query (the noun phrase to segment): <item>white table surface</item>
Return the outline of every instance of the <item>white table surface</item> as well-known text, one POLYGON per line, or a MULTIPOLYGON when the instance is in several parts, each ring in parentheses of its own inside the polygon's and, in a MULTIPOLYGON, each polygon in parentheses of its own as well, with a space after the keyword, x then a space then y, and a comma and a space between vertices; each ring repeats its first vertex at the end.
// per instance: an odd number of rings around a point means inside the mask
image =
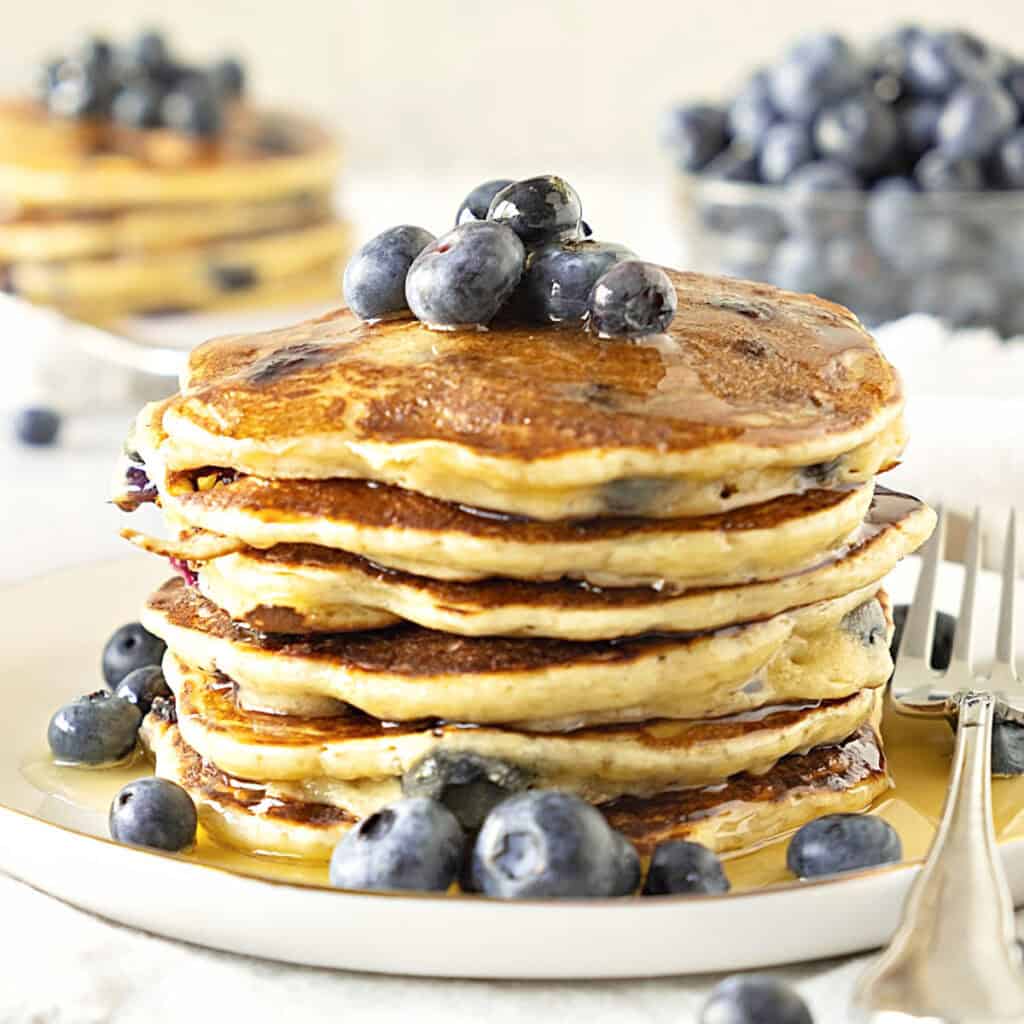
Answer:
MULTIPOLYGON (((0 1021, 39 1024, 95 1024, 227 1019, 249 1021, 461 1021, 584 1020, 594 1022, 682 1022, 694 1020, 714 978, 595 983, 500 983, 418 980, 303 969, 207 951, 135 932, 87 915, 0 876, 0 1021)), ((131 412, 126 406, 71 417, 59 448, 32 452, 14 445, 6 419, 0 426, 0 585, 63 566, 124 555, 126 548, 116 534, 122 516, 106 503, 109 473, 131 412)), ((977 411, 986 421, 971 434, 961 422, 951 425, 937 443, 930 428, 912 451, 916 460, 902 472, 903 479, 926 493, 962 492, 941 469, 957 439, 972 452, 963 465, 1000 505, 1019 500, 1024 488, 1021 452, 1013 444, 996 451, 996 469, 980 465, 981 453, 998 447, 989 431, 1004 421, 992 405, 979 401, 977 411)), ((820 1021, 845 1021, 849 990, 864 960, 858 959, 811 964, 777 972, 797 983, 820 1021)), ((363 209, 360 225, 368 234, 398 219, 434 224, 447 214, 456 187, 419 196, 423 216, 390 210, 403 190, 354 184, 349 209, 363 209)), ((675 245, 657 199, 632 233, 622 229, 631 219, 612 184, 593 189, 609 206, 607 237, 623 238, 648 257, 676 262, 675 245)), ((945 421, 941 384, 930 381, 918 421, 919 429, 945 421)), ((1004 372, 992 376, 1005 401, 1019 406, 1020 389, 1006 385, 1013 377, 1004 372)), ((921 341, 922 329, 905 327, 884 332, 890 353, 909 334, 921 341)), ((82 666, 82 691, 97 685, 97 666, 82 666)), ((948 389, 961 394, 964 376, 955 366, 948 389)), ((924 344, 937 345, 934 326, 923 325, 924 344)), ((173 898, 173 893, 140 893, 140 898, 173 898)), ((54 642, 60 642, 60 624, 54 622, 54 642)), ((6 336, 5 346, 20 343, 6 336)), ((850 913, 871 913, 861 906, 850 913)))

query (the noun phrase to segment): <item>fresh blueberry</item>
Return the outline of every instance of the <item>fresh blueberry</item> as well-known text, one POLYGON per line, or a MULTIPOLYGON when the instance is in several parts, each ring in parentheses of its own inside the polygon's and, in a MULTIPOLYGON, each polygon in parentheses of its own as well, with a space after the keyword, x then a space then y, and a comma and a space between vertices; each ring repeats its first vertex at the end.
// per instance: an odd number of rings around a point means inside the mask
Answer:
POLYGON ((166 643, 149 632, 138 621, 122 625, 110 638, 104 648, 102 658, 102 673, 107 686, 112 690, 130 673, 138 668, 160 664, 166 651, 166 643))
POLYGON ((911 99, 898 109, 902 145, 907 154, 915 159, 936 145, 939 120, 944 108, 943 103, 935 99, 911 99))
POLYGON ((1001 187, 1011 189, 1024 189, 1024 127, 1016 131, 1003 140, 996 150, 993 162, 993 176, 997 184, 1001 187))
POLYGON ((904 244, 903 233, 915 217, 917 189, 911 180, 898 176, 890 176, 877 181, 868 195, 866 213, 869 236, 876 246, 888 256, 890 249, 898 252, 904 244))
POLYGON ((641 337, 665 331, 673 318, 677 305, 677 295, 671 280, 659 266, 636 260, 628 260, 616 264, 602 275, 595 284, 589 300, 590 328, 600 335, 615 337, 641 337))
POLYGON ((171 130, 195 137, 214 137, 222 130, 223 112, 221 99, 211 81, 203 76, 186 80, 167 93, 162 102, 161 117, 165 125, 171 130))
POLYGON ((767 71, 762 70, 755 73, 750 77, 729 105, 726 124, 728 134, 735 140, 753 146, 757 146, 768 129, 780 119, 781 115, 774 105, 771 96, 770 76, 767 71))
POLYGON ((530 776, 519 767, 508 762, 471 752, 451 752, 440 750, 429 754, 415 764, 402 776, 402 790, 405 797, 424 797, 441 803, 455 816, 462 828, 471 833, 478 830, 492 809, 505 798, 527 788, 530 776))
POLYGON ((612 887, 613 895, 622 896, 634 895, 640 886, 642 875, 642 867, 640 857, 634 845, 621 833, 613 831, 613 838, 616 848, 614 855, 617 863, 616 874, 612 887))
POLYGON ((142 714, 134 704, 106 691, 99 691, 80 698, 60 708, 51 718, 47 734, 48 742, 53 756, 60 762, 87 764, 102 764, 116 762, 127 756, 135 747, 142 714))
POLYGON ((806 879, 854 871, 899 861, 903 855, 900 837, 889 823, 876 816, 846 813, 827 815, 812 821, 800 828, 790 841, 787 851, 787 866, 795 876, 806 879))
POLYGON ((505 225, 512 229, 526 245, 535 245, 546 241, 575 239, 579 237, 582 212, 581 202, 575 190, 565 181, 557 176, 545 175, 515 182, 500 190, 494 197, 488 210, 488 219, 505 225))
POLYGON ((749 144, 737 142, 721 152, 706 165, 703 171, 703 176, 716 180, 757 183, 759 173, 757 152, 749 144))
POLYGON ((729 892, 730 884, 726 877, 720 860, 714 852, 701 844, 682 840, 673 840, 658 844, 654 849, 643 890, 644 895, 687 894, 715 894, 729 892))
POLYGON ((952 159, 977 158, 986 157, 1017 125, 1019 112, 1011 95, 995 82, 978 81, 965 83, 956 89, 945 104, 937 128, 938 147, 952 159))
POLYGON ((1014 59, 1009 65, 1002 79, 1002 83, 1014 99, 1023 117, 1024 115, 1024 61, 1014 59))
POLYGON ((71 119, 100 116, 106 113, 112 97, 114 88, 109 66, 73 59, 62 61, 55 69, 53 82, 46 97, 48 109, 54 115, 71 119))
MULTIPOLYGON (((427 325, 439 327, 489 323, 518 284, 523 272, 526 254, 524 246, 518 235, 504 223, 489 220, 465 222, 428 245, 411 264, 406 280, 406 301, 413 313, 427 325)), ((494 201, 500 202, 504 189, 494 201)))
POLYGON ((875 599, 870 599, 849 612, 841 619, 840 628, 849 635, 853 637, 864 647, 871 647, 885 640, 887 631, 887 621, 880 602, 875 599))
POLYGON ((112 802, 109 814, 109 829, 111 837, 117 842, 169 852, 181 852, 195 844, 198 821, 196 807, 191 797, 182 787, 168 780, 152 777, 130 783, 120 790, 112 802))
POLYGON ((769 976, 751 974, 730 976, 716 985, 701 1012, 700 1024, 813 1024, 813 1018, 805 1002, 795 991, 781 981, 769 976))
POLYGON ((534 250, 529 257, 526 270, 518 290, 518 310, 533 322, 557 322, 582 319, 586 315, 591 292, 598 279, 612 266, 619 262, 637 258, 630 250, 619 244, 586 240, 575 242, 553 242, 534 250))
POLYGON ((816 119, 814 127, 814 141, 823 157, 833 159, 861 173, 872 174, 878 171, 892 156, 897 144, 899 131, 898 121, 891 107, 881 102, 869 94, 860 94, 845 99, 823 109, 816 119))
POLYGON ((402 225, 388 229, 365 243, 350 259, 344 272, 343 287, 345 301, 355 314, 366 321, 403 313, 408 309, 405 292, 406 277, 414 260, 436 237, 421 227, 402 225))
POLYGON ((803 38, 794 45, 780 64, 776 65, 770 73, 770 91, 775 107, 785 116, 800 120, 810 120, 823 108, 845 97, 861 85, 863 78, 863 69, 850 45, 838 35, 826 33, 803 38))
POLYGON ((112 115, 114 120, 128 127, 138 129, 151 129, 162 125, 162 107, 164 99, 164 91, 158 83, 149 79, 141 79, 118 92, 113 104, 112 115))
POLYGON ((160 70, 172 61, 165 37, 161 32, 154 30, 148 30, 139 34, 129 48, 127 56, 130 65, 148 72, 160 70))
POLYGON ((810 130, 805 123, 798 122, 781 122, 770 127, 764 134, 759 153, 759 170, 761 180, 768 184, 783 184, 795 170, 815 159, 816 153, 810 130))
POLYGON ((554 790, 535 790, 509 798, 494 809, 484 823, 473 849, 473 876, 475 888, 490 897, 505 899, 595 898, 627 895, 627 885, 635 881, 633 871, 624 869, 622 840, 596 809, 574 795, 554 790))
POLYGON ((22 444, 32 446, 49 446, 56 442, 62 422, 59 413, 52 409, 44 407, 28 407, 17 412, 14 419, 14 436, 22 444))
POLYGON ((114 54, 114 49, 109 40, 101 36, 88 36, 78 48, 77 57, 81 60, 89 64, 110 66, 113 62, 114 54))
POLYGON ((891 75, 901 79, 907 63, 907 52, 911 42, 923 30, 913 25, 903 25, 889 31, 874 39, 868 49, 868 63, 879 75, 891 75))
POLYGON ((665 119, 662 134, 663 143, 671 150, 680 169, 686 171, 699 171, 727 145, 727 115, 721 108, 707 104, 690 104, 677 107, 669 111, 665 119))
MULTIPOLYGON (((953 642, 957 618, 944 612, 938 611, 936 619, 931 658, 931 666, 938 670, 948 669, 952 656, 953 642)), ((893 616, 895 628, 890 648, 893 659, 897 659, 908 611, 908 605, 896 605, 893 610, 893 616)))
POLYGON ((1024 775, 1024 726, 1017 721, 997 720, 993 727, 991 755, 992 774, 1000 776, 1017 776, 1024 775))
POLYGON ((959 158, 953 157, 936 148, 927 152, 919 159, 914 168, 914 178, 921 189, 927 192, 951 192, 974 191, 982 189, 984 185, 984 176, 982 168, 978 161, 968 158, 959 158))
POLYGON ((795 171, 788 182, 789 187, 797 193, 809 194, 831 192, 859 192, 862 188, 862 182, 855 172, 840 162, 826 159, 820 159, 804 165, 795 171))
POLYGON ((922 32, 917 33, 908 43, 903 78, 910 92, 915 95, 941 98, 947 96, 962 82, 992 76, 992 72, 997 70, 996 61, 986 46, 974 37, 964 32, 922 32))
POLYGON ((128 701, 137 706, 144 716, 149 711, 154 700, 159 697, 172 697, 160 665, 150 665, 133 670, 115 687, 114 696, 128 701))
POLYGON ((440 803, 424 797, 413 797, 398 801, 370 815, 342 837, 335 848, 330 863, 330 881, 337 888, 371 890, 446 891, 458 876, 464 850, 464 835, 454 815, 440 803))
POLYGON ((775 248, 769 272, 769 280, 778 287, 795 292, 822 295, 829 291, 831 280, 823 245, 815 238, 805 235, 792 235, 785 239, 775 248))
POLYGON ((217 62, 210 70, 210 77, 216 88, 221 95, 229 99, 237 99, 241 97, 245 89, 245 73, 244 68, 240 61, 232 57, 226 57, 217 62))
POLYGON ((786 183, 789 194, 789 201, 785 209, 786 222, 794 233, 819 238, 823 238, 857 229, 861 215, 862 199, 858 194, 862 188, 862 181, 853 170, 836 161, 820 159, 804 165, 793 172, 786 183))
POLYGON ((997 284, 988 273, 981 270, 966 269, 958 270, 953 269, 921 275, 913 283, 910 294, 911 308, 929 314, 943 320, 955 328, 991 324, 997 321, 1000 308, 1000 296, 997 284))
POLYGON ((476 220, 486 220, 490 206, 497 193, 514 183, 513 179, 500 178, 486 181, 474 188, 466 197, 461 204, 457 212, 455 222, 456 226, 467 221, 476 220))

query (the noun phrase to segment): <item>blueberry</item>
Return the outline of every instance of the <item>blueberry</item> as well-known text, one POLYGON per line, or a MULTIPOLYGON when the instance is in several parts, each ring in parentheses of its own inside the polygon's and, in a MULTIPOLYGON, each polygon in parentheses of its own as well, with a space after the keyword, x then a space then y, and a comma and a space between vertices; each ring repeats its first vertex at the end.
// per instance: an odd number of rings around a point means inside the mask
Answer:
POLYGON ((953 157, 936 148, 927 152, 919 159, 914 168, 914 179, 922 190, 930 192, 946 192, 977 191, 984 187, 984 175, 980 164, 974 159, 953 157))
MULTIPOLYGON (((954 636, 957 621, 955 617, 939 610, 936 619, 931 658, 932 667, 939 670, 946 670, 951 662, 954 636)), ((908 605, 896 605, 893 610, 893 616, 895 628, 890 648, 893 659, 897 659, 908 611, 908 605)))
POLYGON ((946 31, 942 32, 919 32, 908 42, 903 78, 911 93, 918 96, 945 97, 964 81, 991 76, 992 71, 997 70, 996 63, 985 45, 967 33, 946 31))
POLYGON ((715 894, 729 892, 730 886, 719 858, 714 852, 701 844, 682 840, 673 840, 658 844, 653 852, 643 890, 645 895, 686 894, 715 894))
POLYGON ((721 152, 706 165, 703 171, 704 176, 717 180, 757 183, 759 173, 757 151, 748 144, 741 142, 737 142, 721 152))
POLYGON ((996 183, 1001 187, 1011 189, 1024 189, 1024 128, 1017 130, 1001 142, 996 151, 993 162, 993 175, 996 183))
POLYGON ((794 233, 822 238, 858 229, 861 212, 861 197, 855 193, 861 192, 862 182, 855 172, 837 161, 820 159, 804 165, 793 172, 786 183, 790 194, 785 213, 788 225, 794 233))
POLYGON ((436 238, 429 231, 412 225, 402 225, 387 230, 368 241, 349 260, 344 273, 343 286, 345 302, 364 321, 404 313, 408 309, 405 293, 406 276, 415 258, 436 238))
POLYGON ((613 839, 616 848, 614 855, 616 861, 615 878, 612 884, 613 895, 624 896, 635 894, 640 885, 642 874, 641 860, 635 846, 621 833, 613 831, 613 839))
POLYGON ((144 778, 128 784, 113 798, 109 814, 109 829, 111 837, 118 842, 170 852, 180 852, 195 844, 198 823, 196 807, 188 793, 179 785, 161 778, 144 778))
POLYGON ((500 178, 486 181, 474 188, 466 197, 461 204, 457 212, 455 222, 456 226, 467 221, 476 220, 486 220, 490 206, 497 193, 514 183, 513 179, 500 178))
POLYGON ((992 324, 998 319, 1000 300, 998 287, 989 274, 980 270, 963 269, 939 271, 921 276, 914 281, 910 294, 910 302, 913 309, 942 319, 955 328, 992 324))
POLYGON ((902 143, 905 150, 912 158, 916 158, 936 145, 939 120, 945 106, 939 100, 923 98, 910 100, 898 109, 902 143))
POLYGON ((671 150, 680 169, 691 172, 700 170, 727 145, 727 115, 721 108, 707 104, 689 104, 674 108, 665 116, 662 134, 663 143, 671 150))
POLYGON ((337 888, 372 890, 446 891, 458 876, 463 855, 464 837, 456 817, 442 804, 424 797, 413 797, 398 801, 370 815, 342 837, 335 848, 330 863, 330 881, 337 888))
POLYGON ((993 775, 1001 776, 1015 776, 1024 775, 1024 726, 1016 721, 998 720, 993 725, 991 762, 993 775))
POLYGON ((938 147, 952 159, 982 158, 991 153, 999 142, 1012 132, 1019 119, 1019 111, 1011 95, 997 83, 980 81, 965 83, 956 89, 945 104, 937 128, 938 147))
POLYGON ((171 62, 170 52, 165 37, 161 32, 154 30, 148 30, 139 34, 128 50, 128 60, 130 64, 146 71, 154 71, 162 68, 171 62))
POLYGON ((1002 84, 1014 99, 1022 115, 1024 115, 1024 61, 1015 60, 1010 63, 1002 79, 1002 84))
POLYGON ((781 242, 775 249, 769 272, 769 280, 777 286, 790 291, 820 295, 828 292, 831 280, 822 244, 812 237, 801 235, 792 235, 781 242))
POLYGON ((160 665, 150 665, 133 670, 114 688, 114 695, 137 706, 144 716, 150 709, 154 700, 159 697, 172 697, 160 665))
POLYGON ((59 413, 52 409, 44 407, 28 407, 17 412, 14 419, 14 436, 22 444, 32 446, 48 446, 54 444, 57 439, 62 422, 59 413))
POLYGON ((85 63, 101 66, 112 66, 114 55, 114 50, 109 40, 101 36, 88 36, 78 48, 77 57, 85 63))
POLYGON ((110 689, 114 689, 128 674, 138 668, 161 664, 167 645, 160 639, 149 632, 137 621, 121 626, 110 638, 104 648, 102 658, 102 671, 105 682, 110 689))
POLYGON ((791 175, 788 184, 791 189, 798 193, 807 194, 827 192, 856 192, 861 190, 862 186, 861 180, 853 170, 836 160, 818 159, 802 166, 791 175))
POLYGON ((65 60, 58 65, 53 74, 54 79, 46 99, 49 112, 57 116, 72 119, 101 116, 107 112, 113 93, 113 84, 109 66, 77 60, 65 60))
POLYGON ((484 823, 473 849, 473 878, 475 887, 487 896, 504 899, 594 898, 627 895, 629 883, 635 883, 634 872, 624 867, 622 841, 596 809, 572 794, 550 790, 535 790, 509 798, 494 809, 484 823))
POLYGON ((787 849, 787 866, 795 876, 806 879, 854 871, 899 861, 902 856, 902 846, 898 835, 891 825, 877 816, 847 813, 826 815, 801 827, 792 838, 787 849))
POLYGON ((223 96, 229 99, 237 99, 241 97, 245 88, 245 73, 244 68, 240 61, 232 57, 225 57, 214 64, 209 73, 210 78, 218 92, 223 96))
POLYGON ((858 88, 863 79, 863 69, 849 44, 838 35, 826 33, 807 37, 797 42, 782 61, 771 70, 769 80, 771 96, 776 108, 785 116, 801 120, 810 120, 824 107, 844 97, 858 88))
POLYGON ((592 291, 589 302, 590 328, 600 335, 615 337, 641 337, 665 331, 673 318, 677 305, 677 295, 670 279, 659 266, 636 260, 628 260, 616 264, 599 278, 592 291))
POLYGON ((586 240, 575 242, 553 242, 534 250, 529 257, 526 270, 518 290, 518 308, 529 320, 541 323, 581 319, 586 315, 590 295, 594 285, 603 273, 618 262, 637 258, 630 250, 619 244, 586 240))
POLYGON ((783 122, 771 126, 763 136, 758 159, 759 173, 761 181, 770 184, 783 184, 795 170, 815 159, 816 153, 810 130, 805 124, 798 122, 783 122))
POLYGON ((533 245, 557 239, 567 240, 579 238, 582 209, 578 195, 568 183, 556 176, 546 175, 511 183, 494 196, 488 211, 488 219, 509 226, 525 244, 533 245))
POLYGON ((868 47, 868 59, 870 66, 880 74, 902 77, 906 66, 908 46, 923 31, 915 25, 903 25, 889 31, 876 38, 868 47))
POLYGON ((112 116, 114 120, 131 128, 142 129, 151 129, 162 125, 162 107, 164 99, 164 90, 156 82, 149 80, 141 80, 119 91, 113 103, 112 116))
POLYGON ((716 985, 701 1013, 700 1024, 813 1024, 813 1018, 805 1002, 796 992, 781 981, 768 976, 752 974, 731 976, 716 985))
POLYGON ((47 734, 48 741, 53 757, 62 762, 88 764, 103 764, 119 761, 128 755, 135 747, 142 714, 135 705, 106 691, 99 691, 80 698, 60 708, 51 718, 47 734))
MULTIPOLYGON (((464 222, 426 247, 411 265, 406 280, 406 299, 409 307, 420 320, 431 326, 452 326, 489 323, 517 285, 523 273, 526 252, 520 237, 506 224, 489 220, 464 222)), ((500 202, 501 192, 494 202, 500 202)))
POLYGON ((470 752, 451 752, 440 750, 427 755, 415 764, 402 776, 402 794, 407 797, 424 797, 441 803, 455 816, 462 828, 469 832, 477 831, 494 806, 510 795, 524 790, 529 782, 529 775, 517 766, 501 760, 470 752))
POLYGON ((759 144, 767 130, 782 117, 771 99, 770 77, 767 71, 762 70, 757 72, 750 77, 729 105, 727 113, 727 132, 734 140, 754 146, 759 144))
POLYGON ((871 174, 879 170, 892 156, 897 144, 899 131, 897 119, 891 108, 870 95, 863 94, 850 97, 823 109, 816 119, 814 127, 814 140, 823 157, 833 159, 862 173, 871 174))
POLYGON ((162 102, 161 117, 165 125, 171 130, 195 137, 213 137, 220 133, 223 121, 223 113, 221 99, 212 83, 206 78, 199 77, 186 80, 168 92, 162 102))

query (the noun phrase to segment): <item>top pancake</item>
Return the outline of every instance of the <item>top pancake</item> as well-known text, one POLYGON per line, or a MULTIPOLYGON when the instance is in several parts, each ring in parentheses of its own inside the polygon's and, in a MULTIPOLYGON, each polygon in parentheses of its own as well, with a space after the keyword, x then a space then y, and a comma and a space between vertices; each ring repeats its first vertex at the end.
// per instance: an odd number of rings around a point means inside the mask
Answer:
POLYGON ((897 376, 853 314, 831 303, 754 283, 670 271, 680 302, 669 333, 640 341, 599 339, 578 325, 539 328, 498 322, 489 330, 432 331, 415 319, 364 324, 346 309, 289 329, 213 340, 193 351, 179 394, 160 411, 161 457, 170 470, 220 465, 269 478, 357 477, 396 484, 446 500, 546 519, 606 514, 690 515, 736 507, 817 484, 862 482, 894 460, 902 449, 901 392, 897 376))

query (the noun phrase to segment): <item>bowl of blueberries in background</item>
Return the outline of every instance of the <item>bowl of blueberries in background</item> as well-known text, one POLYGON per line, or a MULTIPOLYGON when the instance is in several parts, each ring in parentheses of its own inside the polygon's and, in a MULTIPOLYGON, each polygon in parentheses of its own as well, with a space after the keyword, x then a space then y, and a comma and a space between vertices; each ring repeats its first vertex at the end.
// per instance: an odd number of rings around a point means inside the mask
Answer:
POLYGON ((679 171, 682 220, 689 261, 697 269, 765 281, 795 291, 814 293, 851 307, 870 326, 918 311, 939 317, 954 327, 989 326, 1006 338, 1024 334, 1024 61, 968 32, 910 27, 895 29, 859 51, 841 36, 827 33, 801 38, 774 63, 753 71, 727 103, 683 103, 667 113, 662 138, 679 171))

